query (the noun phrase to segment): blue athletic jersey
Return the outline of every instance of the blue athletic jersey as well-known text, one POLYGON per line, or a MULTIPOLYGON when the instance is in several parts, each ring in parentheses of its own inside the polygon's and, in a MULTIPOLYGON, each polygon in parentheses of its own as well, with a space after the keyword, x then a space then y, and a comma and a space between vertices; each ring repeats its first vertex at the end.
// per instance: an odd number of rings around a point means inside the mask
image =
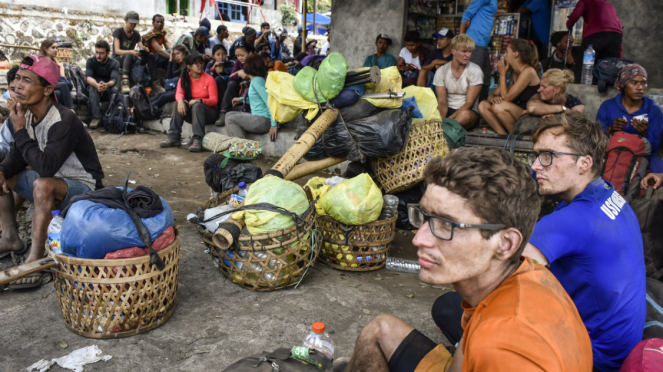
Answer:
POLYGON ((543 218, 536 224, 530 243, 539 249, 549 261, 551 270, 573 300, 587 328, 593 347, 594 367, 604 372, 619 370, 626 356, 642 338, 646 313, 646 289, 643 244, 639 224, 635 213, 609 182, 598 177, 569 203, 562 202, 553 213, 543 218))

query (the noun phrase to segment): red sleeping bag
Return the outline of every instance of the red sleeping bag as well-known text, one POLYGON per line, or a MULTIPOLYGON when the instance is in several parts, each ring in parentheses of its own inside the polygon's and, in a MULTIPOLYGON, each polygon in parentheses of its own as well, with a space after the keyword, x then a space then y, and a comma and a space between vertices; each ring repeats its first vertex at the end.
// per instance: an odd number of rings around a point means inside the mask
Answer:
MULTIPOLYGON (((120 259, 140 257, 145 256, 149 254, 149 249, 146 247, 132 247, 112 252, 105 255, 104 259, 120 259)), ((157 252, 167 247, 172 244, 175 240, 175 233, 174 228, 170 226, 153 242, 152 246, 157 252)))

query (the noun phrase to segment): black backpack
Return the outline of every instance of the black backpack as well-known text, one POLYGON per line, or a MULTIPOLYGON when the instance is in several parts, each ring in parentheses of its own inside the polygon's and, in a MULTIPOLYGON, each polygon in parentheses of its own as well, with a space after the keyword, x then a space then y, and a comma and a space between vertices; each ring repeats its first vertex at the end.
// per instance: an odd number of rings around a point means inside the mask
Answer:
POLYGON ((293 357, 290 349, 281 348, 271 352, 265 352, 241 359, 223 370, 223 372, 270 372, 277 371, 300 372, 318 372, 327 370, 331 370, 332 363, 324 354, 317 352, 312 353, 309 357, 319 365, 306 364, 298 360, 293 357))
POLYGON ((144 120, 153 120, 161 118, 162 110, 155 109, 153 105, 149 96, 145 90, 141 85, 137 84, 130 89, 129 97, 131 104, 134 108, 134 112, 137 119, 144 120))
POLYGON ((107 132, 114 133, 134 133, 136 130, 136 125, 131 120, 131 114, 127 106, 124 95, 115 92, 111 97, 109 107, 101 120, 101 124, 107 132))
POLYGON ((646 278, 646 288, 647 294, 646 298, 647 304, 646 322, 643 334, 643 340, 654 338, 663 338, 663 283, 657 280, 650 278, 646 278))
POLYGON ((617 79, 620 70, 627 65, 633 63, 632 61, 624 59, 614 58, 612 57, 599 60, 593 69, 593 75, 598 81, 598 92, 603 93, 607 91, 607 85, 614 85, 617 79))
POLYGON ((646 272, 646 276, 659 280, 663 280, 663 229, 660 228, 663 224, 663 188, 655 189, 649 186, 644 196, 634 199, 630 204, 638 219, 641 230, 644 251, 646 272))
POLYGON ((83 72, 80 67, 72 64, 64 63, 66 79, 73 85, 71 92, 72 100, 77 104, 84 104, 88 102, 87 89, 86 76, 83 72))

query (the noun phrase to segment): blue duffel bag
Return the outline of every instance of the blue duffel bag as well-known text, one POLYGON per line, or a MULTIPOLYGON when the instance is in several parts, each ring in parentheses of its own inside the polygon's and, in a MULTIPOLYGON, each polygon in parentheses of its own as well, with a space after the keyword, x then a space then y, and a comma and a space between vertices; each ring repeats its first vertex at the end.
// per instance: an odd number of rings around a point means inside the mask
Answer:
MULTIPOLYGON (((72 204, 67 213, 61 232, 61 244, 63 253, 70 256, 93 259, 103 259, 107 253, 135 246, 140 247, 146 246, 139 237, 137 229, 128 213, 121 209, 110 208, 104 205, 87 200, 82 200, 72 204)), ((172 211, 165 199, 161 198, 164 210, 152 218, 142 218, 143 222, 149 231, 153 242, 161 235, 167 227, 175 225, 172 211)))

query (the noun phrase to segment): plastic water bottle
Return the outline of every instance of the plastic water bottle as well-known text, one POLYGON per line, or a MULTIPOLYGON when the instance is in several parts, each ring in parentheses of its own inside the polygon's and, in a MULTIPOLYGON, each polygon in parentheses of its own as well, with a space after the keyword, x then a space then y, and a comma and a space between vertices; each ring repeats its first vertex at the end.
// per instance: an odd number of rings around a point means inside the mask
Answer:
POLYGON ((245 182, 239 182, 238 186, 240 190, 239 189, 238 195, 243 198, 245 198, 248 193, 248 188, 245 182))
POLYGON ((325 331, 326 327, 323 322, 315 322, 312 327, 312 331, 306 336, 303 342, 303 346, 310 349, 314 349, 322 353, 331 360, 333 360, 334 354, 334 347, 330 337, 325 331))
POLYGON ((593 69, 595 62, 595 57, 596 53, 594 49, 593 50, 593 45, 590 44, 588 48, 585 51, 583 55, 583 65, 581 79, 581 84, 586 85, 592 85, 593 75, 593 69))
POLYGON ((420 264, 415 260, 409 260, 400 258, 392 257, 388 257, 386 262, 386 266, 387 270, 401 272, 418 274, 420 270, 420 264))
POLYGON ((47 235, 50 249, 57 254, 61 253, 61 242, 60 233, 63 227, 64 219, 61 215, 61 210, 55 210, 51 212, 53 218, 49 225, 47 229, 47 235))

